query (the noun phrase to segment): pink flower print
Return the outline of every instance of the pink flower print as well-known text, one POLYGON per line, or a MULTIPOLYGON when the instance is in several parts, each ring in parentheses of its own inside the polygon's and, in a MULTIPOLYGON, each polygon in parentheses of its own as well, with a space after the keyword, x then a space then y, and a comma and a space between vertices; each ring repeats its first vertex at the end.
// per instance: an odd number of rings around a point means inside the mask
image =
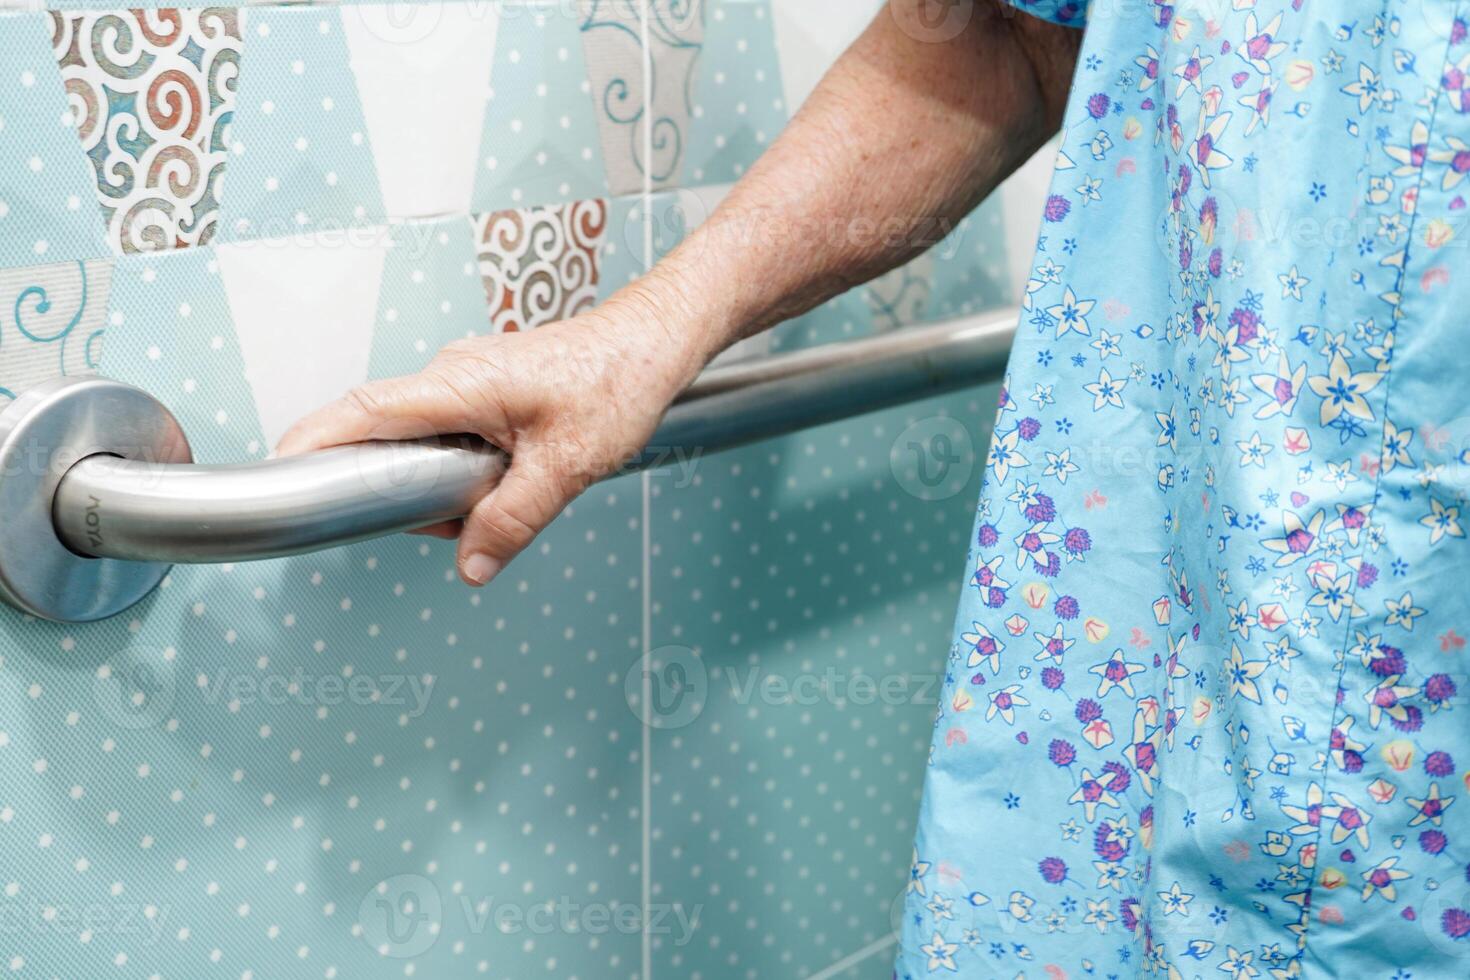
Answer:
POLYGON ((1237 344, 1246 345, 1257 339, 1261 322, 1259 317, 1254 311, 1238 307, 1231 312, 1228 323, 1237 330, 1237 344))
POLYGON ((1293 414, 1297 400, 1306 381, 1307 369, 1305 362, 1293 369, 1285 353, 1278 354, 1278 365, 1275 372, 1251 375, 1251 384, 1271 399, 1257 410, 1255 417, 1259 419, 1271 418, 1277 415, 1289 416, 1293 414))
POLYGON ((1271 105, 1278 83, 1274 80, 1264 83, 1256 93, 1244 95, 1237 102, 1248 110, 1248 121, 1244 132, 1246 136, 1250 136, 1258 126, 1269 126, 1271 105))
POLYGON ((1078 721, 1085 725, 1101 717, 1103 712, 1100 706, 1092 699, 1084 698, 1077 702, 1074 713, 1078 721))
POLYGON ((998 715, 1008 724, 1014 724, 1016 708, 1029 706, 1030 701, 1020 694, 1021 685, 1010 685, 990 695, 990 702, 986 712, 985 719, 988 723, 998 715))
POLYGON ((1331 793, 1332 804, 1321 807, 1321 816, 1333 822, 1330 838, 1334 845, 1340 844, 1350 839, 1355 839, 1360 847, 1366 850, 1371 845, 1367 827, 1373 818, 1353 804, 1351 800, 1339 793, 1331 793))
POLYGON ((1200 235, 1206 244, 1213 244, 1215 232, 1218 222, 1218 203, 1214 195, 1205 199, 1199 210, 1200 235))
POLYGON ((1197 135, 1190 155, 1204 187, 1210 187, 1210 171, 1227 168, 1233 163, 1233 159, 1219 150, 1217 146, 1234 113, 1223 113, 1206 121, 1207 117, 1201 116, 1197 135))
POLYGON ((1048 857, 1039 862, 1038 869, 1044 881, 1053 884, 1059 884, 1067 878, 1067 867, 1064 861, 1058 857, 1048 857))
POLYGON ((1449 98, 1450 105, 1457 111, 1463 113, 1470 112, 1470 82, 1470 56, 1466 56, 1458 63, 1447 66, 1442 79, 1444 88, 1449 98))
POLYGON ((1101 806, 1117 809, 1120 804, 1116 797, 1108 789, 1114 777, 1112 773, 1102 773, 1095 776, 1088 770, 1084 769, 1078 787, 1068 799, 1069 803, 1082 806, 1086 820, 1091 823, 1096 819, 1097 809, 1101 806))
POLYGON ((1205 70, 1214 62, 1214 58, 1210 56, 1203 56, 1197 45, 1189 57, 1172 72, 1179 80, 1176 90, 1175 99, 1181 98, 1186 91, 1192 89, 1197 93, 1202 93, 1201 79, 1205 70))
POLYGON ((1060 534, 1046 530, 1046 522, 1037 522, 1029 529, 1016 537, 1015 544, 1017 548, 1016 559, 1017 567, 1023 569, 1027 567, 1029 558, 1039 565, 1045 564, 1043 554, 1048 547, 1060 541, 1060 534))
POLYGON ((1442 797, 1439 784, 1435 782, 1430 784, 1429 790, 1423 798, 1408 798, 1405 802, 1417 812, 1407 825, 1411 828, 1427 822, 1436 827, 1441 825, 1445 811, 1455 802, 1455 797, 1442 797))
POLYGON ((1412 176, 1423 167, 1429 155, 1428 141, 1430 132, 1426 123, 1418 121, 1411 127, 1410 140, 1407 146, 1385 145, 1384 152, 1399 165, 1393 172, 1393 176, 1402 177, 1412 176))
POLYGON ((1454 698, 1457 692, 1457 686, 1449 675, 1441 673, 1433 675, 1426 681, 1424 689, 1425 698, 1430 702, 1433 708, 1437 709, 1447 703, 1454 698))
POLYGON ((998 672, 1000 655, 1004 648, 1003 644, 991 634, 989 630, 976 621, 972 626, 972 631, 961 634, 961 641, 970 646, 970 653, 965 666, 972 669, 984 664, 988 666, 993 674, 998 672))
POLYGON ((1286 44, 1276 39, 1276 32, 1281 30, 1281 14, 1278 14, 1263 26, 1253 13, 1245 17, 1245 41, 1235 51, 1246 63, 1263 75, 1271 75, 1271 59, 1286 50, 1286 44))
POLYGON ((1130 698, 1136 697, 1131 678, 1147 669, 1143 664, 1126 661, 1124 651, 1120 648, 1115 650, 1109 659, 1089 668, 1089 672, 1098 675, 1100 679, 1097 697, 1102 698, 1115 688, 1119 689, 1130 698))
POLYGON ((1264 547, 1278 554, 1276 566, 1281 567, 1292 564, 1304 557, 1313 553, 1318 548, 1318 535, 1325 520, 1325 512, 1319 509, 1308 522, 1304 523, 1299 515, 1293 512, 1286 512, 1283 518, 1284 537, 1267 540, 1263 542, 1264 547))
POLYGON ((1309 785, 1304 806, 1281 803, 1281 811, 1296 823, 1288 829, 1288 833, 1297 836, 1311 836, 1316 834, 1320 827, 1323 814, 1323 793, 1320 785, 1314 782, 1309 785))
POLYGON ((1146 54, 1136 57, 1133 62, 1141 69, 1141 75, 1137 91, 1144 92, 1152 88, 1159 78, 1160 64, 1159 54, 1153 46, 1146 46, 1146 54))
POLYGON ((1006 601, 1009 582, 998 577, 997 570, 1004 560, 1001 555, 987 561, 981 559, 971 581, 978 587, 986 604, 991 608, 1000 608, 1006 601))
POLYGON ((1434 151, 1429 156, 1431 161, 1448 165, 1441 182, 1441 188, 1446 191, 1452 190, 1462 182, 1470 171, 1470 144, 1454 136, 1446 136, 1445 141, 1447 149, 1434 151))

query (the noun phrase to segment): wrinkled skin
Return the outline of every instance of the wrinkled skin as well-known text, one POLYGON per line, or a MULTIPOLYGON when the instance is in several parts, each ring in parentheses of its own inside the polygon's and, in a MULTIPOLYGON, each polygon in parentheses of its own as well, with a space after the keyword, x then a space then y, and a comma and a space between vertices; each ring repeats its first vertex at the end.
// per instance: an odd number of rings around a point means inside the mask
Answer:
POLYGON ((591 483, 622 468, 645 445, 671 401, 692 380, 697 368, 691 356, 680 356, 654 318, 630 295, 588 314, 531 331, 463 339, 445 346, 419 374, 366 384, 297 423, 282 439, 277 454, 291 455, 323 447, 375 439, 407 439, 442 433, 472 433, 511 453, 512 463, 500 485, 462 520, 426 527, 421 533, 462 540, 457 566, 466 582, 477 585, 489 580, 591 483))
POLYGON ((457 561, 460 577, 474 586, 489 581, 592 481, 618 470, 650 438, 668 405, 708 361, 727 346, 904 263, 936 242, 1059 127, 1080 33, 1017 13, 999 0, 961 0, 952 10, 963 30, 933 29, 925 0, 892 0, 829 72, 790 125, 703 224, 647 275, 586 315, 531 331, 459 341, 448 346, 420 374, 368 384, 296 424, 277 449, 285 455, 372 438, 412 438, 438 433, 475 433, 513 455, 503 482, 462 521, 425 530, 459 538, 457 561), (842 234, 812 234, 835 226, 842 234))

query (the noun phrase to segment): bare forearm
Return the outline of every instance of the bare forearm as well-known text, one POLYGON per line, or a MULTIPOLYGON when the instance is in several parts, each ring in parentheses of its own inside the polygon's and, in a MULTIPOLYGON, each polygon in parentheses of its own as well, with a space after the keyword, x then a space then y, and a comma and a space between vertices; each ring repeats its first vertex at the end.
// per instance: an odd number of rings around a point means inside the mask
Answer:
POLYGON ((490 580, 591 481, 615 471, 650 438, 668 406, 710 357, 736 339, 791 316, 906 259, 933 237, 937 223, 965 213, 1056 128, 1077 42, 1025 17, 996 17, 998 0, 975 0, 988 13, 945 44, 919 41, 894 18, 915 13, 922 0, 890 0, 891 6, 839 63, 787 132, 703 226, 651 273, 586 314, 530 331, 467 338, 447 346, 418 374, 369 383, 297 423, 277 448, 284 455, 396 434, 474 433, 512 454, 507 475, 462 520, 430 528, 428 533, 459 537, 457 562, 462 579, 477 586, 490 580))
POLYGON ((894 0, 836 64, 780 138, 700 227, 631 291, 631 300, 650 303, 658 319, 675 330, 697 332, 679 339, 695 369, 728 344, 806 310, 905 261, 937 241, 1049 137, 1058 125, 1080 34, 1001 9, 997 0, 981 0, 965 31, 946 41, 930 40, 912 19, 921 0, 894 0))

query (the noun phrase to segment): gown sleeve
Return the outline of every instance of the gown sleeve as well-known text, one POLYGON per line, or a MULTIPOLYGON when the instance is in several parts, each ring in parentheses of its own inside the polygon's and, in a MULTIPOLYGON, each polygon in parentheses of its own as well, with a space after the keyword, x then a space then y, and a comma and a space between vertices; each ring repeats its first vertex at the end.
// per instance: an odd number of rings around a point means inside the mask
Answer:
POLYGON ((1012 6, 1031 15, 1062 25, 1080 28, 1084 26, 1086 21, 1086 9, 1090 0, 1005 0, 1012 6))

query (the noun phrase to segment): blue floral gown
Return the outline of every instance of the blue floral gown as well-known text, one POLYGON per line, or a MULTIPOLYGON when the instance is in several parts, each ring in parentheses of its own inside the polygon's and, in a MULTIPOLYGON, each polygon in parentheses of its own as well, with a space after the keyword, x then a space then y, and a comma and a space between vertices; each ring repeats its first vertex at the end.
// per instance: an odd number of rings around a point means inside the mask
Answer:
POLYGON ((904 914, 897 976, 1430 979, 1470 977, 1470 550, 1470 229, 1466 225, 1470 164, 1470 1, 1161 0, 1012 0, 1022 10, 1086 30, 1044 223, 993 439, 932 751, 904 914))

